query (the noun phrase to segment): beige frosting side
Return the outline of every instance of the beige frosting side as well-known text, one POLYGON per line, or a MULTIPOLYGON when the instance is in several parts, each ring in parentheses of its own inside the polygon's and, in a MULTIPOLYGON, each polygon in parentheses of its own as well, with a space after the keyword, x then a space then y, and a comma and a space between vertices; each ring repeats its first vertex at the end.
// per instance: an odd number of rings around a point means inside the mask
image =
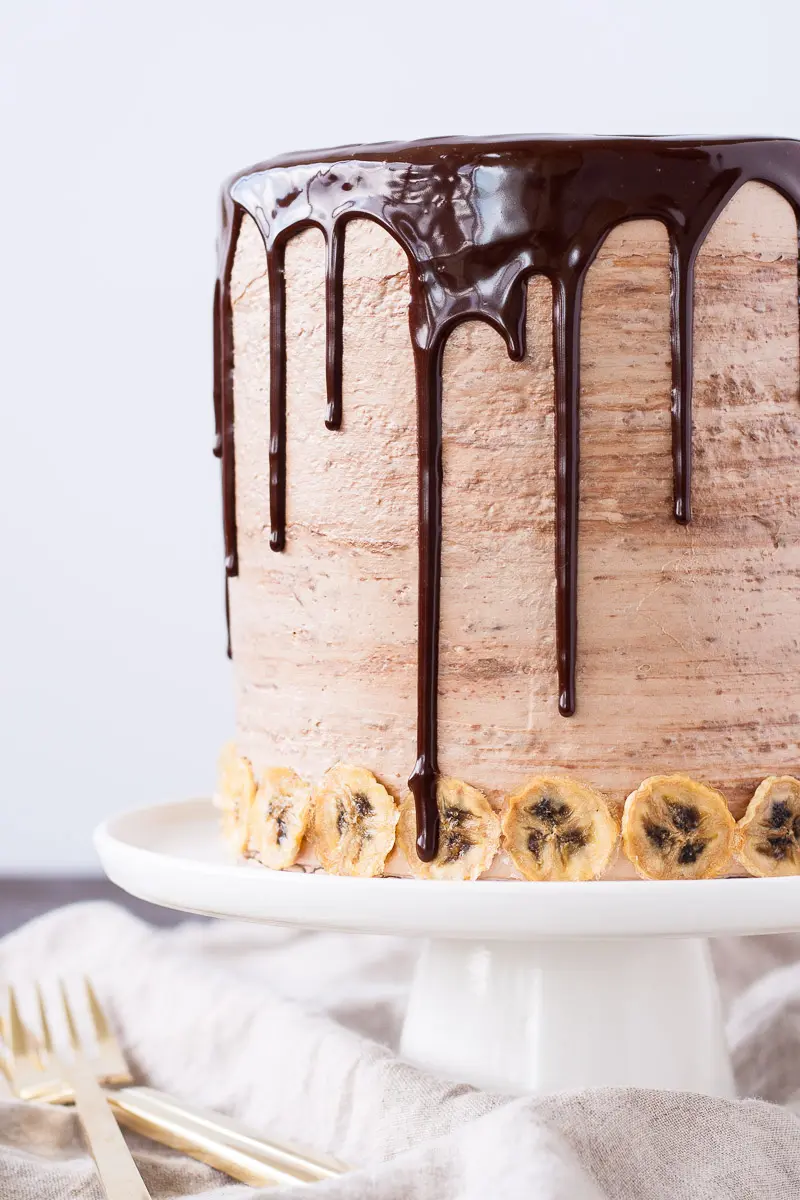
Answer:
MULTIPOLYGON (((764 775, 797 772, 800 677, 800 442, 796 223, 788 203, 761 184, 742 188, 710 233, 698 260, 696 289, 694 523, 679 527, 671 517, 669 286, 667 237, 657 222, 632 222, 610 235, 589 275, 583 306, 578 711, 570 720, 558 716, 554 639, 554 431, 550 284, 538 278, 529 284, 528 353, 524 363, 512 364, 498 335, 478 322, 460 327, 450 339, 445 358, 444 526, 439 739, 441 769, 484 790, 496 802, 535 771, 570 772, 621 800, 648 774, 682 770, 723 790, 737 813, 764 775)), ((402 250, 376 225, 356 220, 347 229, 345 284, 344 425, 335 434, 324 429, 324 288, 322 236, 310 230, 293 239, 287 250, 288 435, 287 548, 281 555, 269 550, 268 443, 268 292, 261 235, 245 218, 233 270, 236 475, 240 573, 230 587, 239 748, 260 768, 286 764, 313 781, 338 759, 364 765, 401 795, 416 756, 417 459, 414 376, 407 317, 407 264, 402 250)))

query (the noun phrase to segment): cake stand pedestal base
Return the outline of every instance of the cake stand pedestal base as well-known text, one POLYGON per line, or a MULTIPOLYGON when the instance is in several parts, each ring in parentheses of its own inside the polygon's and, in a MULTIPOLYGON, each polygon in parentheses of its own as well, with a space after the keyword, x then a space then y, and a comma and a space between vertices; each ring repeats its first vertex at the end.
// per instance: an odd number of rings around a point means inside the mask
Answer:
POLYGON ((706 939, 646 939, 535 941, 526 944, 445 940, 427 941, 418 964, 402 1037, 402 1056, 439 1074, 491 1090, 515 1093, 616 1085, 688 1090, 724 1097, 736 1095, 724 1036, 719 994, 706 939))
POLYGON ((207 799, 160 804, 112 818, 96 831, 95 841, 104 869, 115 883, 139 898, 188 912, 302 928, 420 938, 424 943, 409 1004, 401 1050, 408 1059, 453 1079, 509 1093, 552 1091, 593 1086, 636 1086, 695 1091, 725 1097, 734 1094, 708 937, 783 932, 800 929, 800 877, 690 881, 605 881, 586 883, 540 883, 506 880, 449 883, 414 879, 365 879, 276 871, 232 861, 219 832, 219 816, 207 799))

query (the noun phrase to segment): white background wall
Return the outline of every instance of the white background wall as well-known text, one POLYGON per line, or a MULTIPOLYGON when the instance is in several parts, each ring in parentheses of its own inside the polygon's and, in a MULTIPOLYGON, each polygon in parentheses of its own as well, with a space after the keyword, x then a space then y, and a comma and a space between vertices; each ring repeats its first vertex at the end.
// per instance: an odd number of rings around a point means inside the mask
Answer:
POLYGON ((800 8, 795 0, 616 0, 530 0, 526 3, 419 0, 317 3, 312 0, 0 0, 0 393, 3 407, 0 434, 0 872, 94 871, 90 828, 109 811, 208 789, 218 748, 231 729, 230 673, 225 659, 218 466, 212 455, 211 316, 217 188, 226 173, 282 150, 363 140, 503 132, 774 133, 800 137, 800 8))

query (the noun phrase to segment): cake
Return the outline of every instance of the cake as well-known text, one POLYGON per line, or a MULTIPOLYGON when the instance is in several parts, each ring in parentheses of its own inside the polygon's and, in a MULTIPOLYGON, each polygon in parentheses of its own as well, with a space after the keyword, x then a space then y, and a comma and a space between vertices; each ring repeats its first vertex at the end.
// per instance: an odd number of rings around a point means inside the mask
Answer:
POLYGON ((364 146, 288 155, 238 173, 223 188, 215 310, 215 413, 222 470, 227 610, 236 695, 236 733, 222 755, 217 801, 236 853, 274 868, 447 879, 703 878, 729 874, 774 875, 800 871, 800 713, 800 335, 798 331, 798 231, 800 143, 781 139, 510 138, 364 146))

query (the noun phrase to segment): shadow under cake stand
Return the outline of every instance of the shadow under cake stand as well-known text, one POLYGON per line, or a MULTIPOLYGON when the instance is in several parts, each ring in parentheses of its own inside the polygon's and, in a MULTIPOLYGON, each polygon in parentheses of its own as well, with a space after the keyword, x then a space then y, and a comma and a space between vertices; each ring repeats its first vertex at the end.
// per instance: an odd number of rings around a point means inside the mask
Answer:
POLYGON ((517 881, 441 882, 406 879, 363 879, 267 870, 257 865, 232 863, 219 831, 219 815, 208 800, 188 800, 149 807, 112 818, 96 830, 95 844, 107 876, 128 893, 159 905, 197 914, 316 929, 426 938, 415 974, 400 1047, 402 1057, 452 1079, 506 1092, 539 1092, 598 1086, 640 1086, 696 1091, 729 1098, 735 1094, 718 993, 707 938, 720 935, 770 933, 800 929, 800 878, 659 882, 534 883, 517 881))

